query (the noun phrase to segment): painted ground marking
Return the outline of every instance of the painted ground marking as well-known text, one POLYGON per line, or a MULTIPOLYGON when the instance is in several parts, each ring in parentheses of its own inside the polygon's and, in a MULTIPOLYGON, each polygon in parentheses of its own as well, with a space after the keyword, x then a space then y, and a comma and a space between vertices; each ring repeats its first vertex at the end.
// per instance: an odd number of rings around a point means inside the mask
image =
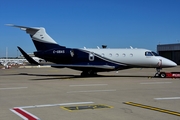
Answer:
POLYGON ((169 97, 165 98, 154 98, 154 100, 176 100, 180 99, 180 97, 169 97))
POLYGON ((117 91, 114 89, 110 90, 95 90, 83 91, 70 91, 66 93, 77 93, 90 92, 108 92, 117 91))
POLYGON ((104 105, 85 105, 83 106, 78 106, 64 107, 60 107, 63 109, 70 111, 84 110, 90 109, 92 110, 96 109, 109 108, 114 108, 112 106, 104 105))
POLYGON ((81 85, 68 85, 71 87, 78 87, 78 86, 80 87, 83 86, 81 87, 86 86, 105 86, 109 84, 83 84, 81 85))
POLYGON ((142 84, 168 84, 173 82, 146 82, 144 83, 139 83, 142 84))
POLYGON ((41 120, 39 118, 32 114, 26 111, 21 108, 12 108, 14 109, 9 109, 20 117, 25 120, 41 120))
POLYGON ((29 87, 11 87, 9 88, 0 88, 0 90, 8 90, 21 89, 25 89, 29 87))
POLYGON ((150 106, 141 104, 130 102, 124 102, 124 104, 125 104, 138 107, 147 109, 156 111, 165 113, 173 115, 180 116, 180 112, 173 111, 159 108, 157 107, 150 106))
POLYGON ((91 104, 95 102, 75 102, 73 103, 68 103, 54 104, 49 104, 41 105, 27 106, 15 107, 9 110, 11 111, 20 117, 24 120, 40 120, 40 118, 39 118, 34 115, 30 113, 23 109, 27 108, 25 109, 30 108, 36 108, 47 107, 58 106, 71 105, 86 104, 91 104))

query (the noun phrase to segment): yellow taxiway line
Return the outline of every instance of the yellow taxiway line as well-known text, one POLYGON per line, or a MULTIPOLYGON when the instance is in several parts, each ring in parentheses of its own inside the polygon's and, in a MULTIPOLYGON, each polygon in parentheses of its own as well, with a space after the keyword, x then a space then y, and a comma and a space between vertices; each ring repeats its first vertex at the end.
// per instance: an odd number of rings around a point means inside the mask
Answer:
POLYGON ((152 110, 165 113, 174 115, 179 116, 180 116, 180 112, 173 111, 159 108, 146 105, 136 103, 130 102, 124 102, 124 104, 125 104, 138 107, 152 110))

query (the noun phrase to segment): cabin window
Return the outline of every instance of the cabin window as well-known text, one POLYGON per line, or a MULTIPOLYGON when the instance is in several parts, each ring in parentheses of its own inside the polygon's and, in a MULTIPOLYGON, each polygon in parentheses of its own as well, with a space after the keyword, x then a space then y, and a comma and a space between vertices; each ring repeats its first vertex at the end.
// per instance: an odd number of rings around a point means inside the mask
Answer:
POLYGON ((145 56, 153 56, 153 54, 151 52, 147 51, 146 53, 145 51, 145 56))
POLYGON ((106 56, 103 54, 105 53, 100 54, 102 55, 102 57, 106 56))
POLYGON ((112 57, 112 54, 110 52, 109 56, 112 57))
POLYGON ((133 54, 131 52, 130 57, 133 57, 133 54))
POLYGON ((127 55, 124 53, 121 55, 124 57, 127 55))
POLYGON ((116 53, 116 57, 119 57, 119 55, 120 54, 116 53))

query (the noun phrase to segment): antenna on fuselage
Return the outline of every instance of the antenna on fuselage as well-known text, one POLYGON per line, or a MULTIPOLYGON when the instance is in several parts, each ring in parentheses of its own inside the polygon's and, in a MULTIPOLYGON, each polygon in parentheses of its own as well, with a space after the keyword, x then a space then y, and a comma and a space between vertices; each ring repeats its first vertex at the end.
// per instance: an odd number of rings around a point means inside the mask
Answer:
POLYGON ((103 50, 104 49, 107 48, 107 45, 102 45, 103 50))

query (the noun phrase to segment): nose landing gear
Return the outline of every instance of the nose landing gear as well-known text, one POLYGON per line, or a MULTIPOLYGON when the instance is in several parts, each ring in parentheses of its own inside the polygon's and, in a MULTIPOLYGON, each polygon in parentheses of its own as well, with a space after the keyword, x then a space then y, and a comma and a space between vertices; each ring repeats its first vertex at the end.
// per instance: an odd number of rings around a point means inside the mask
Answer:
POLYGON ((166 77, 166 74, 163 72, 161 72, 162 68, 161 65, 162 67, 162 60, 160 58, 158 64, 159 67, 156 68, 157 73, 156 71, 155 76, 156 77, 164 77, 162 78, 166 77))
POLYGON ((163 69, 159 67, 157 68, 156 69, 157 72, 155 73, 155 77, 160 77, 161 73, 160 71, 163 69))
POLYGON ((158 77, 165 78, 166 77, 166 73, 164 72, 159 72, 163 69, 161 68, 156 68, 156 71, 158 72, 156 72, 154 77, 158 77))

